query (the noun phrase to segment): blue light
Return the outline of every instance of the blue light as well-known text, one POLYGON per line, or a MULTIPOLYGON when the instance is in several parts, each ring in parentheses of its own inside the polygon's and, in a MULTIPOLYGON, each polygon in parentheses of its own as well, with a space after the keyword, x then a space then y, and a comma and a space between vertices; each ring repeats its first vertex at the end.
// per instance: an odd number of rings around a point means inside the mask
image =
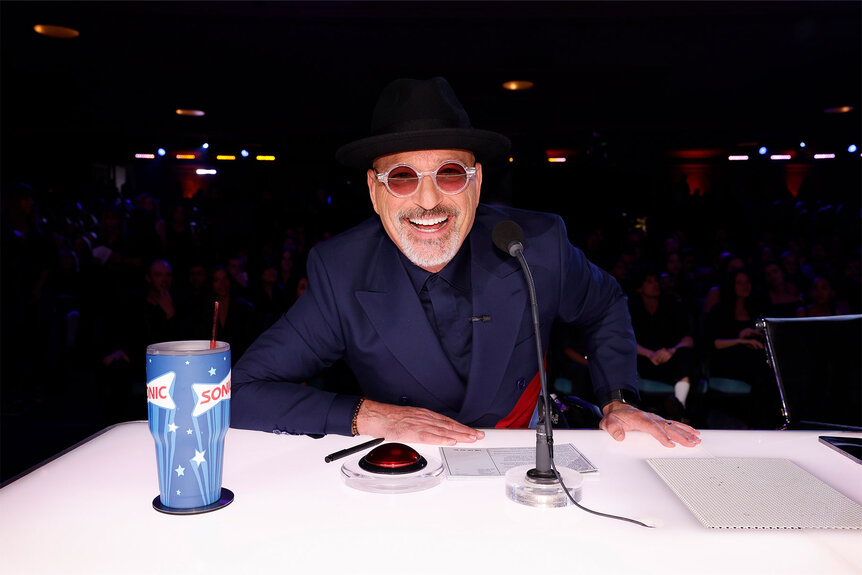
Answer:
POLYGON ((241 149, 241 156, 243 157, 247 157, 249 156, 249 152, 247 150, 243 149, 242 151, 241 149))
POLYGON ((202 146, 203 149, 208 149, 209 145, 208 143, 204 143, 202 146))
POLYGON ((855 144, 848 146, 848 152, 850 153, 854 153, 857 151, 857 147, 855 144))
POLYGON ((764 155, 767 154, 768 150, 767 149, 765 146, 759 148, 758 152, 760 155, 764 155))
POLYGON ((799 146, 800 148, 804 148, 806 147, 806 143, 803 141, 804 142, 800 142, 799 146))
POLYGON ((158 148, 157 153, 160 156, 165 156, 166 154, 166 150, 163 148, 158 148))

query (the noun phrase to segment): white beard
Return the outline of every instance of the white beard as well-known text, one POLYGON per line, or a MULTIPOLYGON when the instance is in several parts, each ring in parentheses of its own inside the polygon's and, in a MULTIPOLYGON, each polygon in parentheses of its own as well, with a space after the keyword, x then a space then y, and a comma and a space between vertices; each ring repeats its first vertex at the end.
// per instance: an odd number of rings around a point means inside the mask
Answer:
MULTIPOLYGON (((443 238, 422 240, 423 232, 413 229, 410 224, 403 221, 406 214, 399 214, 398 220, 399 224, 398 232, 400 249, 411 262, 423 269, 444 265, 453 259, 460 246, 460 232, 456 224, 460 213, 440 210, 432 210, 421 215, 440 215, 444 214, 449 217, 448 230, 443 238)), ((415 218, 417 214, 409 214, 415 218)))

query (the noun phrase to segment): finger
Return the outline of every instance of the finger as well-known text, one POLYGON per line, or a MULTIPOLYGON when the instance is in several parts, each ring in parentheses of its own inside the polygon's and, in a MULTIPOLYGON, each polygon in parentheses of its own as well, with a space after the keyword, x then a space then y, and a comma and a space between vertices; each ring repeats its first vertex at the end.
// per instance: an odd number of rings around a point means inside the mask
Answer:
POLYGON ((453 434, 462 435, 474 439, 484 438, 484 432, 465 425, 455 420, 429 410, 419 409, 417 414, 427 419, 429 424, 440 428, 453 434))
POLYGON ((665 432, 670 439, 678 444, 690 447, 697 445, 701 442, 698 431, 683 423, 679 422, 666 420, 664 423, 664 428, 665 432))
POLYGON ((436 445, 454 445, 458 443, 474 443, 477 439, 475 435, 471 436, 464 436, 460 434, 454 437, 450 434, 440 433, 430 430, 421 430, 416 433, 416 440, 421 443, 436 445))
POLYGON ((655 421, 650 421, 650 424, 643 426, 643 430, 660 442, 663 445, 667 447, 675 447, 675 442, 671 439, 670 434, 671 431, 665 428, 668 427, 667 422, 663 424, 655 421))
POLYGON ((623 441, 625 437, 625 431, 622 424, 616 416, 611 413, 600 420, 600 428, 604 430, 612 436, 617 441, 623 441))

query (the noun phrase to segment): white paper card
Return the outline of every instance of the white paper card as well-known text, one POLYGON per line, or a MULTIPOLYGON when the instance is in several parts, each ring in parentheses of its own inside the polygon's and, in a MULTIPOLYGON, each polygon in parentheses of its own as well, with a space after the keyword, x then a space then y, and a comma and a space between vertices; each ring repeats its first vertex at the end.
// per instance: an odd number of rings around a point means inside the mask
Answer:
MULTIPOLYGON (((509 469, 524 465, 535 465, 535 447, 497 448, 441 447, 440 451, 443 462, 449 476, 454 478, 467 477, 486 477, 503 476, 509 469)), ((598 470, 572 443, 554 445, 554 461, 557 466, 563 466, 582 473, 598 472, 598 470)))

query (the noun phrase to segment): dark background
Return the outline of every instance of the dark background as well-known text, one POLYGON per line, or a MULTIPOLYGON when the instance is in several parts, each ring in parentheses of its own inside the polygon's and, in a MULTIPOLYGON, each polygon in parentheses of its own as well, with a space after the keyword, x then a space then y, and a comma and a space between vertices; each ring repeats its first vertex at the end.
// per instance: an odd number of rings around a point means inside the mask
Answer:
MULTIPOLYGON (((31 185, 43 205, 85 204, 108 189, 127 199, 144 191, 168 203, 206 189, 217 202, 252 205, 265 194, 299 205, 322 198, 328 206, 326 228, 335 233, 371 214, 362 175, 339 167, 333 153, 342 144, 367 135, 371 109, 382 87, 396 77, 446 76, 477 126, 506 134, 514 142, 511 163, 487 167, 482 199, 562 213, 577 244, 597 225, 622 232, 637 223, 657 232, 683 223, 696 229, 699 217, 736 221, 753 234, 773 201, 803 199, 859 213, 860 153, 847 154, 848 144, 860 144, 860 2, 9 2, 0 3, 0 171, 5 191, 17 181, 31 185), (35 34, 36 23, 69 26, 81 31, 78 38, 64 41, 35 34), (215 153, 240 153, 276 155, 276 162, 216 162, 215 153), (504 80, 535 81, 533 90, 511 93, 500 88, 504 80), (758 147, 793 155, 792 162, 773 162, 757 153, 758 147), (154 153, 159 146, 169 151, 164 159, 134 160, 134 153, 154 153), (176 108, 204 109, 205 117, 177 117, 176 108), (217 177, 195 176, 195 167, 219 168, 217 177), (173 160, 174 153, 197 153, 195 161, 173 160), (813 153, 835 152, 836 160, 817 161, 813 153), (748 154, 749 162, 727 162, 729 154, 748 154), (548 164, 550 155, 567 156, 566 164, 548 164), (839 106, 854 106, 848 114, 825 113, 839 106)), ((68 426, 43 433, 4 424, 4 451, 29 445, 42 450, 4 466, 3 478, 94 431, 72 418, 68 426)), ((305 224, 306 212, 286 210, 284 220, 305 224)), ((4 346, 15 335, 0 333, 4 346)))

